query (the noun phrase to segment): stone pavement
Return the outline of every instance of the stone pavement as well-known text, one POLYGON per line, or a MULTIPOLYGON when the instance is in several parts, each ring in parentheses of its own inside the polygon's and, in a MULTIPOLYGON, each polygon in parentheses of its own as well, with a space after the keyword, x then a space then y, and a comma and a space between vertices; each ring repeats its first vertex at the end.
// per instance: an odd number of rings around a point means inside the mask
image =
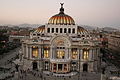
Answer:
POLYGON ((65 75, 67 75, 69 74, 64 74, 64 75, 64 76, 57 76, 56 76, 52 74, 45 74, 39 71, 32 71, 34 70, 31 71, 27 70, 29 71, 25 71, 21 69, 21 71, 20 69, 18 74, 19 80, 101 80, 101 74, 99 73, 89 73, 85 72, 77 73, 76 75, 70 76, 66 76, 65 75))
POLYGON ((12 77, 13 79, 15 71, 15 66, 13 62, 11 61, 13 61, 17 58, 15 57, 18 56, 19 50, 21 48, 16 48, 16 49, 9 51, 11 52, 6 53, 1 57, 0 58, 0 70, 1 68, 0 80, 3 78, 6 80, 10 80, 9 79, 11 80, 12 77))

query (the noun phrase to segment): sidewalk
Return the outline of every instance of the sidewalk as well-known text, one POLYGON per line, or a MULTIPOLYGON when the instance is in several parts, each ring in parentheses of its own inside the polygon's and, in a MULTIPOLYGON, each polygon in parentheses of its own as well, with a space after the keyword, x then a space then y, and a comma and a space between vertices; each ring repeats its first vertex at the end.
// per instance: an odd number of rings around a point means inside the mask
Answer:
POLYGON ((3 56, 0 60, 0 65, 1 71, 0 78, 7 80, 12 80, 13 76, 14 78, 15 66, 12 62, 14 59, 15 61, 17 54, 18 56, 19 50, 21 48, 17 48, 15 49, 10 51, 10 52, 4 54, 7 54, 3 56), (10 75, 5 75, 8 74, 10 75), (3 77, 3 75, 4 75, 4 76, 3 77))

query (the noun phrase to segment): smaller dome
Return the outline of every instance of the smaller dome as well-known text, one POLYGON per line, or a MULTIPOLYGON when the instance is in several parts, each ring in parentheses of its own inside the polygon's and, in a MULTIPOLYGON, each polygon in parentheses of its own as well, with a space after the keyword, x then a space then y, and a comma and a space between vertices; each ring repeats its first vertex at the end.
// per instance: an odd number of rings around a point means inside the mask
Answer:
POLYGON ((74 22, 73 18, 68 15, 64 14, 64 12, 63 3, 61 3, 60 13, 53 16, 49 19, 48 24, 62 25, 75 25, 75 22, 74 22))
POLYGON ((44 33, 45 29, 45 25, 43 25, 39 27, 34 31, 37 33, 44 33))
POLYGON ((82 27, 78 26, 78 33, 81 34, 88 34, 88 31, 82 27))

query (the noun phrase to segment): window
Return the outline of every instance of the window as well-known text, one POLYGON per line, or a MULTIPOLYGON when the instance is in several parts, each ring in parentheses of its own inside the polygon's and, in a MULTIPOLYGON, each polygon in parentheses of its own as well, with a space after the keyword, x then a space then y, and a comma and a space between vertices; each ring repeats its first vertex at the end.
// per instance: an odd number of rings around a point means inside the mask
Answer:
POLYGON ((38 66, 37 62, 33 61, 35 62, 32 62, 33 70, 38 70, 38 66))
POLYGON ((33 36, 36 36, 36 34, 33 34, 33 36))
POLYGON ((49 56, 49 48, 48 47, 44 47, 44 58, 48 58, 49 56))
POLYGON ((50 28, 49 29, 48 27, 47 32, 50 33, 50 28))
POLYGON ((85 35, 82 35, 82 37, 85 37, 85 35))
POLYGON ((56 28, 56 33, 58 33, 58 28, 56 28))
POLYGON ((62 71, 62 68, 63 64, 58 64, 58 71, 62 71))
POLYGON ((71 66, 72 64, 72 71, 76 71, 76 62, 72 62, 71 66))
POLYGON ((66 27, 65 29, 64 27, 64 33, 68 32, 67 31, 66 27))
POLYGON ((68 32, 69 33, 71 33, 71 29, 69 27, 68 32))
POLYGON ((62 33, 62 28, 60 28, 60 33, 62 33))
POLYGON ((37 36, 40 36, 40 34, 37 34, 37 36))
POLYGON ((89 37, 89 35, 86 36, 89 37))
POLYGON ((67 71, 67 64, 64 64, 64 71, 67 71))
POLYGON ((52 28, 52 33, 54 33, 54 28, 52 28))
POLYGON ((64 59, 65 55, 65 52, 60 50, 61 51, 57 51, 57 56, 55 56, 59 59, 64 59))
POLYGON ((48 71, 49 67, 49 65, 48 61, 45 61, 45 71, 48 71))
POLYGON ((37 46, 33 46, 32 49, 32 56, 33 58, 38 57, 38 47, 37 46))
POLYGON ((89 50, 87 49, 83 49, 83 58, 84 60, 88 60, 89 56, 89 50))
POLYGON ((57 66, 54 62, 53 67, 53 71, 56 72, 57 66))
POLYGON ((86 64, 83 64, 83 72, 87 72, 88 70, 88 64, 84 63, 86 64))
POLYGON ((77 50, 77 48, 73 48, 72 51, 72 59, 77 59, 78 55, 77 50))
POLYGON ((73 27, 72 32, 73 33, 75 33, 75 29, 73 27))

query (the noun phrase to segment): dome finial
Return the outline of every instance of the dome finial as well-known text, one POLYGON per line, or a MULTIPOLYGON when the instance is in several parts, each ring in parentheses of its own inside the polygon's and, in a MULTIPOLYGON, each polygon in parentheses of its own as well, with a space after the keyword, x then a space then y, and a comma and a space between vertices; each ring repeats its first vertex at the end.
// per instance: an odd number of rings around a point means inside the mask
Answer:
POLYGON ((63 5, 65 3, 59 3, 61 4, 60 13, 60 14, 64 14, 64 10, 63 5))
POLYGON ((64 3, 60 3, 61 5, 62 8, 64 3))

